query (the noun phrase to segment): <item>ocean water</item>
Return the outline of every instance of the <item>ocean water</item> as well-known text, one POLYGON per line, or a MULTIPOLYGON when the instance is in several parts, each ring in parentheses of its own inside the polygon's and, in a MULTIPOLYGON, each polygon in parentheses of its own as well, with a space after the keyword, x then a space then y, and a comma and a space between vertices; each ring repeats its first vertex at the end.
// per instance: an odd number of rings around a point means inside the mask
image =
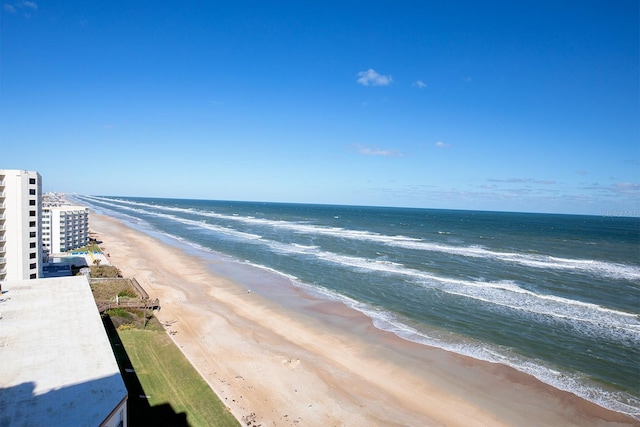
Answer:
POLYGON ((483 360, 507 364, 558 388, 572 392, 602 406, 640 418, 640 218, 632 218, 318 205, 141 198, 75 196, 76 201, 97 211, 117 218, 145 232, 152 232, 210 252, 228 255, 238 262, 261 268, 268 274, 282 274, 296 286, 326 298, 339 300, 372 318, 376 326, 408 339, 483 360))

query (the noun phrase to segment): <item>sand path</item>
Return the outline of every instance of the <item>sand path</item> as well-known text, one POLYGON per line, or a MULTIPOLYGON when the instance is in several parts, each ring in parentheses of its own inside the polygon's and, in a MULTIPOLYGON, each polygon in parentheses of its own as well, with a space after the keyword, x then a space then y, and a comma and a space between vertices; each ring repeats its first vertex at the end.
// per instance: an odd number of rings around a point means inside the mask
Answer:
POLYGON ((296 293, 305 310, 287 309, 236 283, 212 273, 204 260, 128 227, 111 218, 91 213, 91 228, 102 242, 101 246, 125 277, 135 277, 152 298, 159 298, 162 309, 155 315, 173 333, 172 338, 239 421, 255 413, 255 426, 423 426, 578 425, 582 426, 633 425, 633 420, 547 386, 532 378, 504 366, 484 363, 404 341, 392 334, 376 330, 368 318, 340 304, 315 300, 295 290, 288 290, 289 296, 296 293))

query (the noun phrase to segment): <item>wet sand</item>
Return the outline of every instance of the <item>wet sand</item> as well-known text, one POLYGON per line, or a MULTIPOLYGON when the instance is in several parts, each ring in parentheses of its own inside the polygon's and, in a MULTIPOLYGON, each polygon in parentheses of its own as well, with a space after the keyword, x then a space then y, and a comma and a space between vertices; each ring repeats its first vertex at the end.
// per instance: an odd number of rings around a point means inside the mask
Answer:
POLYGON ((112 218, 91 213, 90 229, 97 234, 104 252, 110 254, 110 262, 119 268, 125 277, 135 277, 152 298, 159 298, 162 308, 156 315, 184 354, 238 419, 254 414, 256 423, 264 426, 418 426, 442 425, 453 426, 589 426, 640 425, 632 418, 605 409, 569 393, 558 390, 504 365, 483 362, 404 340, 391 333, 376 329, 368 317, 342 304, 315 298, 292 286, 267 279, 264 273, 220 274, 225 268, 223 259, 206 259, 133 229, 112 218))

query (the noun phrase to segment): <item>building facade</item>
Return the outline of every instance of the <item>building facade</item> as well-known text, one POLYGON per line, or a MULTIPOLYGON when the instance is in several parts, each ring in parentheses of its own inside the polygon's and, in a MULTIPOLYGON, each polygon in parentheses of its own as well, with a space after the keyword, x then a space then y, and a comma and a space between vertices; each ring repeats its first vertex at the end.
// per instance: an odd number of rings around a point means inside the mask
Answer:
POLYGON ((56 206, 45 206, 43 208, 42 234, 43 250, 48 255, 67 252, 87 245, 89 241, 89 209, 85 207, 60 205, 56 206))
POLYGON ((0 169, 0 281, 36 279, 42 276, 42 237, 41 233, 42 225, 42 179, 38 172, 33 171, 0 169))

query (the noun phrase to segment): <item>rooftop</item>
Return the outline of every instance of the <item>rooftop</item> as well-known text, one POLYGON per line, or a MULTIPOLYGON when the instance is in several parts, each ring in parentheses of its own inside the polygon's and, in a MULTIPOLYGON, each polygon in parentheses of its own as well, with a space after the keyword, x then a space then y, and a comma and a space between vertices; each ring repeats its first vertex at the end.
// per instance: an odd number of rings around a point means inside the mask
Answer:
POLYGON ((46 425, 100 425, 128 395, 87 281, 84 276, 69 277, 3 282, 0 305, 0 425, 23 426, 46 425))

